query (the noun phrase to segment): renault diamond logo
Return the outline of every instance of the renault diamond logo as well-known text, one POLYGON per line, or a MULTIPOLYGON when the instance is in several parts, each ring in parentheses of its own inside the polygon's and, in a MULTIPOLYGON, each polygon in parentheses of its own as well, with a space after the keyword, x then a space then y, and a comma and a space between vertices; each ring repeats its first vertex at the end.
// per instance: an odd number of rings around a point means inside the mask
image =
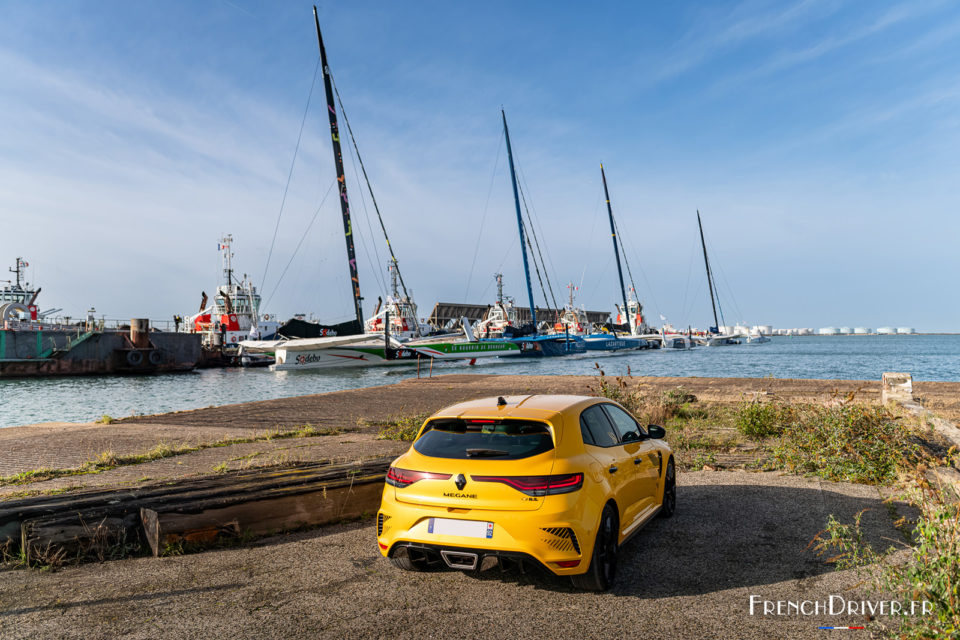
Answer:
POLYGON ((455 482, 456 486, 458 490, 463 490, 467 482, 465 476, 461 473, 456 477, 455 482))

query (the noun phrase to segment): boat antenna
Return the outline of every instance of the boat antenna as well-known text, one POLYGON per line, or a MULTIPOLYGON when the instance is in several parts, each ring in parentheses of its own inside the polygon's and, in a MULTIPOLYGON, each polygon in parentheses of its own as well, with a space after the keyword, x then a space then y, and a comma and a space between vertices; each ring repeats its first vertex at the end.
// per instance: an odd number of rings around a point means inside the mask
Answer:
POLYGON ((24 269, 28 264, 20 257, 16 257, 16 264, 15 268, 8 268, 8 271, 15 274, 15 289, 21 289, 21 275, 24 269))
POLYGON ((615 254, 624 312, 627 317, 627 323, 631 336, 634 332, 633 321, 630 315, 623 275, 617 238, 616 228, 614 222, 611 203, 604 169, 602 163, 600 165, 603 185, 611 231, 615 254))
POLYGON ((331 76, 319 23, 317 7, 313 8, 325 90, 331 134, 333 152, 337 178, 339 185, 340 203, 341 207, 347 252, 349 271, 353 290, 356 318, 362 328, 364 322, 357 266, 345 177, 331 76))
POLYGON ((222 258, 224 276, 226 281, 226 286, 228 287, 232 284, 233 278, 232 259, 233 255, 232 250, 232 234, 226 234, 221 238, 220 249, 223 253, 222 258))
POLYGON ((717 319, 717 312, 712 273, 707 253, 699 210, 697 210, 697 218, 704 258, 710 294, 714 320, 714 326, 717 331, 719 331, 719 323, 717 319))
POLYGON ((536 328, 536 315, 529 268, 523 222, 511 144, 509 136, 509 132, 504 110, 501 109, 512 185, 514 195, 521 249, 523 257, 524 270, 532 323, 536 328))

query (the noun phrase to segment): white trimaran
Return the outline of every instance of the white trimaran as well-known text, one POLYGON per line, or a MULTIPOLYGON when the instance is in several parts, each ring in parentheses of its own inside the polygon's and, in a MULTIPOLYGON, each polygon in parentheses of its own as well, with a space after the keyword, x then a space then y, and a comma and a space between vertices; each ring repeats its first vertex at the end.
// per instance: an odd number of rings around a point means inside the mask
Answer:
MULTIPOLYGON (((466 340, 451 340, 452 335, 425 337, 428 327, 418 320, 416 308, 404 285, 392 247, 387 239, 391 257, 390 271, 394 283, 393 292, 382 309, 378 307, 373 317, 364 322, 350 216, 332 79, 321 34, 316 7, 314 13, 339 191, 357 324, 363 330, 355 335, 343 335, 264 342, 246 341, 240 348, 247 353, 273 353, 275 358, 274 370, 291 370, 404 364, 415 363, 421 359, 458 360, 500 356, 518 355, 521 349, 511 342, 482 342, 474 340, 468 324, 463 321, 466 340), (396 286, 398 278, 405 295, 400 296, 396 286)), ((362 168, 363 164, 357 151, 357 158, 362 168)), ((377 204, 371 190, 374 208, 377 204)), ((381 217, 381 226, 386 234, 381 217)))

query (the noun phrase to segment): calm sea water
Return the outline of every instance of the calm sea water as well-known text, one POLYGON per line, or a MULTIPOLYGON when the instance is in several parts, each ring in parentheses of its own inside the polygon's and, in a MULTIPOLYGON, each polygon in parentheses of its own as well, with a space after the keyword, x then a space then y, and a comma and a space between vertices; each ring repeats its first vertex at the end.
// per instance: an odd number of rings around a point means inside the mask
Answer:
MULTIPOLYGON (((592 355, 540 360, 493 360, 472 366, 450 363, 435 366, 434 373, 536 374, 553 375, 594 375, 594 363, 599 363, 608 375, 626 374, 628 369, 635 375, 722 377, 758 377, 878 380, 884 371, 912 372, 915 380, 960 381, 960 335, 919 335, 915 336, 858 336, 780 337, 761 345, 700 348, 682 352, 660 350, 633 352, 622 355, 592 355)), ((139 413, 148 414, 394 383, 417 374, 415 368, 401 367, 332 372, 312 371, 275 373, 265 369, 216 369, 174 375, 81 377, 0 380, 0 427, 51 421, 91 421, 104 415, 123 417, 139 413)))

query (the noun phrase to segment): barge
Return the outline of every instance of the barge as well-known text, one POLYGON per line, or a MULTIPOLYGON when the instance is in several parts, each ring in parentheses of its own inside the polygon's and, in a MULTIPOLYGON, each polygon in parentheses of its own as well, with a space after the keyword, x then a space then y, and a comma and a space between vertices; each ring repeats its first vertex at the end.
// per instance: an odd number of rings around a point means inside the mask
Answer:
POLYGON ((94 318, 91 311, 84 321, 72 324, 50 319, 55 310, 40 312, 35 304, 41 289, 34 290, 24 279, 23 270, 28 264, 18 257, 16 267, 10 270, 17 277, 0 289, 0 378, 64 375, 164 373, 193 370, 201 356, 201 340, 199 335, 150 330, 149 319, 132 319, 127 327, 108 328, 94 318))

